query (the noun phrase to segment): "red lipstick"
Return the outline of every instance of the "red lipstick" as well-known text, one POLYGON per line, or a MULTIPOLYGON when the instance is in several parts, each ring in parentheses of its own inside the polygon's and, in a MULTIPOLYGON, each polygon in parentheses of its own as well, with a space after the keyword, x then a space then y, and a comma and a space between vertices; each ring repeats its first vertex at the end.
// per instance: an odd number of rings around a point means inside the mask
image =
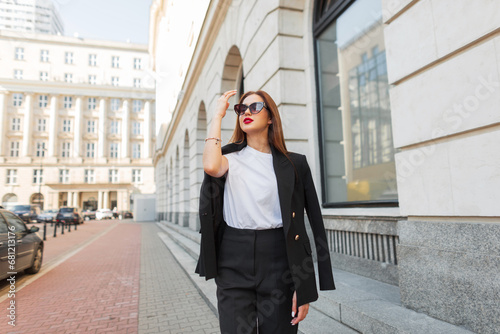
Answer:
POLYGON ((243 121, 243 123, 248 124, 254 121, 252 120, 254 119, 252 119, 248 117, 246 117, 243 121))

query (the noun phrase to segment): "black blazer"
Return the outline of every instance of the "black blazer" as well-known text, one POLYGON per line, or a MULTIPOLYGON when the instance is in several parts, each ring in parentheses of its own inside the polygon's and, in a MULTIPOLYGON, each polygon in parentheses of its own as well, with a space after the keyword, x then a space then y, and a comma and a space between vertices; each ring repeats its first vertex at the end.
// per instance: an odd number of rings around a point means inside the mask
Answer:
MULTIPOLYGON (((331 290, 335 289, 328 246, 321 211, 309 166, 304 155, 290 152, 288 158, 271 145, 274 169, 277 180, 279 197, 288 257, 290 272, 284 279, 294 283, 298 306, 317 300, 318 296, 310 242, 307 235, 304 220, 304 209, 306 210, 313 233, 317 252, 320 290, 331 290)), ((204 173, 204 179, 201 187, 199 211, 201 227, 200 233, 202 234, 199 259, 195 272, 203 276, 208 280, 217 276, 217 263, 219 244, 223 231, 223 200, 225 177, 216 178, 204 173)), ((232 143, 222 147, 222 155, 241 150, 248 144, 244 141, 240 144, 232 143)))

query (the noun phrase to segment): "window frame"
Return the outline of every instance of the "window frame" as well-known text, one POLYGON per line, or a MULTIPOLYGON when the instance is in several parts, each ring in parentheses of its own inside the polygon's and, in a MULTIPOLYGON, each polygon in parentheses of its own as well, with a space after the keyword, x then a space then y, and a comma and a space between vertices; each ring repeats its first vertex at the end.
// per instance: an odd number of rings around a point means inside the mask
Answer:
POLYGON ((72 119, 67 118, 62 120, 62 132, 71 132, 72 124, 72 119))
POLYGON ((17 169, 7 169, 6 172, 6 185, 17 185, 17 169))
POLYGON ((14 79, 19 80, 23 80, 23 70, 21 69, 14 69, 14 79))
POLYGON ((48 104, 48 95, 39 95, 39 108, 47 108, 48 104))
POLYGON ((144 101, 135 99, 135 100, 132 101, 132 112, 135 113, 140 113, 142 111, 143 107, 143 102, 144 101))
POLYGON ((135 159, 141 159, 141 143, 132 143, 132 158, 135 159))
POLYGON ((91 120, 87 120, 87 133, 96 133, 96 121, 93 119, 89 119, 91 120))
POLYGON ((95 143, 93 142, 90 142, 86 143, 86 148, 85 157, 88 158, 95 158, 95 143))
POLYGON ((108 175, 108 179, 109 183, 115 183, 113 184, 119 183, 119 173, 117 168, 111 168, 113 169, 109 169, 108 175))
POLYGON ((49 50, 45 49, 41 49, 40 52, 40 62, 44 62, 45 63, 49 62, 49 50))
POLYGON ((327 0, 316 0, 314 5, 313 16, 313 32, 312 45, 314 53, 314 62, 316 105, 316 110, 317 120, 316 124, 318 136, 320 170, 321 190, 321 204, 323 208, 331 208, 374 207, 399 207, 399 200, 379 200, 339 202, 327 202, 325 172, 325 157, 323 156, 324 148, 323 142, 324 136, 322 125, 324 121, 321 102, 321 79, 319 75, 319 65, 318 61, 319 57, 317 43, 318 37, 353 4, 357 1, 355 0, 332 0, 335 2, 326 11, 321 12, 327 0))
POLYGON ((20 131, 21 125, 21 118, 19 117, 13 117, 11 120, 11 131, 20 131))
POLYGON ((15 157, 19 157, 20 145, 20 141, 11 141, 9 156, 15 158, 15 157))
POLYGON ((132 169, 132 175, 131 182, 137 184, 141 184, 142 182, 142 169, 132 169))
POLYGON ((93 97, 89 97, 87 103, 87 109, 90 110, 96 110, 97 106, 97 98, 93 97))
POLYGON ((142 58, 134 58, 134 62, 133 67, 134 65, 134 70, 142 70, 142 58))
POLYGON ((112 56, 111 61, 111 67, 114 68, 118 68, 116 69, 120 68, 120 56, 112 56))
POLYGON ((85 169, 84 172, 84 183, 90 184, 94 184, 95 182, 95 170, 93 169, 85 169))
POLYGON ((73 52, 66 51, 65 54, 65 64, 72 65, 74 64, 74 56, 73 52))
POLYGON ((109 148, 110 146, 109 154, 110 158, 112 158, 117 159, 119 156, 119 143, 115 142, 111 142, 109 148))
POLYGON ((21 107, 24 101, 24 94, 22 93, 13 93, 12 98, 12 103, 14 107, 21 107))
POLYGON ((66 142, 66 141, 61 143, 61 157, 63 158, 67 158, 71 157, 71 142, 66 142))
POLYGON ((70 183, 69 180, 70 177, 69 176, 70 170, 66 168, 61 168, 63 169, 59 169, 59 183, 64 184, 68 184, 70 183))
POLYGON ((40 81, 44 81, 42 82, 48 81, 48 72, 46 71, 40 71, 40 81))
POLYGON ((73 107, 72 103, 73 101, 72 96, 64 96, 63 101, 63 105, 64 109, 71 109, 73 107))
POLYGON ((37 123, 37 131, 40 132, 46 132, 47 120, 47 118, 41 117, 39 117, 37 123))
POLYGON ((117 98, 112 98, 110 101, 110 111, 116 112, 120 110, 121 104, 121 100, 117 98))
POLYGON ((92 67, 96 67, 97 65, 97 54, 89 54, 88 63, 88 65, 92 67))
POLYGON ((15 60, 25 60, 24 57, 24 48, 22 47, 16 47, 15 50, 15 60))
POLYGON ((43 183, 43 169, 36 168, 34 169, 33 170, 33 184, 34 184, 38 185, 43 183))

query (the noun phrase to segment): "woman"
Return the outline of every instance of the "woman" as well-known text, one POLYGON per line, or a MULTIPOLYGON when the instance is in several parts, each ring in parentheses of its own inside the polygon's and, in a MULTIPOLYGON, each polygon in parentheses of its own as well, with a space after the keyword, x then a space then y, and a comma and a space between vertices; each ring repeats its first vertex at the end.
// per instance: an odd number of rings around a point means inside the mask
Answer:
POLYGON ((229 105, 228 99, 237 93, 233 90, 225 93, 218 99, 215 114, 205 142, 203 161, 205 176, 200 193, 201 249, 196 272, 207 279, 216 278, 220 330, 222 334, 257 333, 257 327, 260 334, 278 334, 297 333, 297 324, 306 317, 310 303, 318 298, 311 248, 304 223, 304 208, 307 213, 314 236, 317 252, 320 290, 335 290, 325 230, 320 208, 306 156, 286 151, 279 112, 273 99, 265 91, 246 92, 234 108, 238 116, 235 129, 229 144, 221 147, 221 122, 229 105))

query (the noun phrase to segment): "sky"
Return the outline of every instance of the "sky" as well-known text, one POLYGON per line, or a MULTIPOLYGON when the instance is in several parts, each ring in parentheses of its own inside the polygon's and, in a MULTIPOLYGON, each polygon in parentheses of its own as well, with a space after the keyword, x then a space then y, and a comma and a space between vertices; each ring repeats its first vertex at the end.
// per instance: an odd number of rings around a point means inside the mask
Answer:
POLYGON ((58 9, 64 23, 64 34, 68 36, 72 36, 76 33, 83 38, 117 41, 126 42, 128 39, 132 43, 148 44, 149 18, 149 11, 152 0, 53 0, 58 9))

